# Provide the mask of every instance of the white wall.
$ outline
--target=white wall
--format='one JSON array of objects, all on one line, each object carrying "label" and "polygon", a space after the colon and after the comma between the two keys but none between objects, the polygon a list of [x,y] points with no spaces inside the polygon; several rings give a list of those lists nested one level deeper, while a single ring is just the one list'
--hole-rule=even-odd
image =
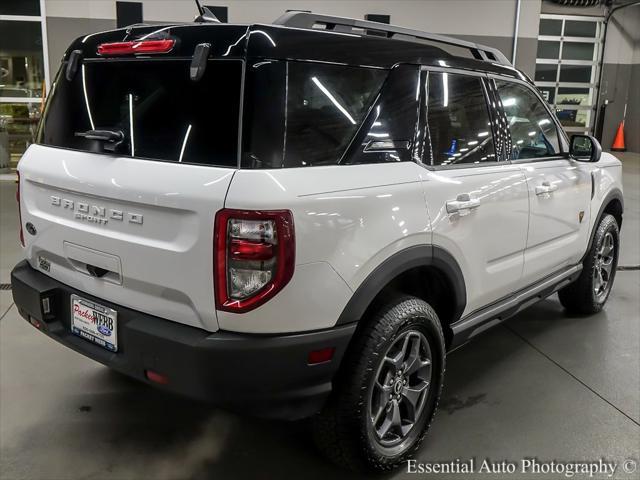
[{"label": "white wall", "polygon": [[59,17],[97,19],[115,19],[116,15],[115,0],[45,0],[46,15],[52,17]]},{"label": "white wall", "polygon": [[[440,33],[505,37],[513,37],[516,0],[308,0],[203,0],[202,3],[229,7],[229,20],[234,23],[270,23],[288,9],[300,9],[348,17],[363,18],[366,13],[391,14],[393,24]],[[116,19],[115,0],[46,0],[47,15],[57,17]],[[196,13],[195,1],[191,0],[143,0],[144,19],[150,21],[191,21]],[[540,0],[522,0],[520,36],[533,38],[537,37]]]},{"label": "white wall", "polygon": [[604,63],[619,64],[629,64],[638,63],[637,58],[634,62],[634,55],[640,42],[640,5],[627,7],[614,13],[608,25],[604,56]]}]

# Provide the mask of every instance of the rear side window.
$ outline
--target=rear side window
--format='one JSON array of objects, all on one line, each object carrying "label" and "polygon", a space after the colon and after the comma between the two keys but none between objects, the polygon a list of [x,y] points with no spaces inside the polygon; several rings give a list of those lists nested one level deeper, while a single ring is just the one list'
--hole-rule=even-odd
[{"label": "rear side window", "polygon": [[371,69],[290,62],[289,66],[288,79],[289,79],[286,115],[287,131],[287,141],[285,159],[286,166],[321,165],[336,164],[362,121],[380,86],[387,72]]},{"label": "rear side window", "polygon": [[[85,62],[70,83],[62,74],[58,77],[39,132],[39,142],[48,145],[97,153],[105,153],[176,162],[235,167],[238,161],[238,140],[242,70],[242,62],[234,60],[222,61],[210,61],[202,79],[196,83],[189,79],[189,60],[148,60],[102,60]],[[122,133],[123,141],[119,144],[83,137],[91,130],[103,130]]]},{"label": "rear side window", "polygon": [[428,72],[428,90],[427,113],[428,133],[431,140],[431,164],[446,166],[464,164],[475,164],[497,160],[495,152],[490,119],[482,82],[479,77],[440,72]]},{"label": "rear side window", "polygon": [[552,156],[560,153],[558,131],[555,123],[543,104],[533,92],[523,85],[501,81],[496,81],[497,91],[508,121],[511,135],[512,145],[511,160],[526,159]]},{"label": "rear side window", "polygon": [[302,62],[261,62],[249,67],[245,104],[245,137],[242,167],[248,168],[266,168],[299,167],[337,164],[366,115],[388,73],[384,70]]}]

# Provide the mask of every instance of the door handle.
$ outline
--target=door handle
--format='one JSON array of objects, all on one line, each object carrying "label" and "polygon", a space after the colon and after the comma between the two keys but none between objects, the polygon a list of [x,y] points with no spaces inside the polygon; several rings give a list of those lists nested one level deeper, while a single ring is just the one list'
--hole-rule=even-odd
[{"label": "door handle", "polygon": [[461,216],[467,215],[474,209],[478,208],[480,205],[480,200],[476,198],[471,198],[470,195],[465,193],[457,196],[456,200],[446,202],[446,207],[448,215],[449,214],[457,213]]},{"label": "door handle", "polygon": [[549,194],[557,190],[558,189],[558,185],[554,183],[551,183],[545,180],[542,184],[535,187],[535,191],[536,195],[542,195]]}]

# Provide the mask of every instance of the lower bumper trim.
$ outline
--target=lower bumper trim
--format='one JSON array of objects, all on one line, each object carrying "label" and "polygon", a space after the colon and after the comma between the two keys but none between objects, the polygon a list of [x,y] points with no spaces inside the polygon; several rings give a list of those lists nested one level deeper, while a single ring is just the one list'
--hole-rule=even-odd
[{"label": "lower bumper trim", "polygon": [[[327,330],[283,335],[253,335],[219,331],[212,333],[135,311],[86,294],[61,283],[35,270],[23,261],[14,268],[11,275],[14,300],[20,314],[50,337],[72,349],[109,367],[161,389],[212,403],[227,409],[258,416],[293,420],[309,416],[320,410],[332,388],[332,381],[356,327],[354,323]],[[70,333],[70,297],[73,293],[118,311],[118,350],[115,354]],[[314,365],[307,365],[309,352],[329,347],[336,348],[332,361]],[[164,376],[167,380],[166,384],[153,383],[146,375],[147,370]],[[44,312],[43,303],[49,303],[49,313]]]}]

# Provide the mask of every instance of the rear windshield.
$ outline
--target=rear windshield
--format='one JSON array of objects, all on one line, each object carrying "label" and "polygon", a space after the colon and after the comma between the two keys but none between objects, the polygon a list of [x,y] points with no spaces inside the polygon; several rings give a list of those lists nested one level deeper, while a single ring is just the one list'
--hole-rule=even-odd
[{"label": "rear windshield", "polygon": [[[41,125],[38,137],[39,143],[52,146],[92,152],[131,156],[175,162],[236,167],[238,162],[238,139],[242,67],[240,60],[210,60],[202,80],[191,82],[189,74],[190,60],[139,60],[105,60],[87,61],[80,67],[72,82],[67,81],[63,72],[57,79]],[[122,133],[122,141],[86,138],[92,130]]]}]

